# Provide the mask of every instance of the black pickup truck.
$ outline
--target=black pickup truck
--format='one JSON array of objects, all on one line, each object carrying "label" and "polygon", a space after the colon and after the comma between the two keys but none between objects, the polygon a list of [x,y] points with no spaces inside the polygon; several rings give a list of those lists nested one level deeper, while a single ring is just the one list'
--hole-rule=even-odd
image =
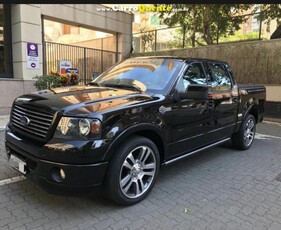
[{"label": "black pickup truck", "polygon": [[27,177],[48,191],[57,193],[89,191],[100,184],[108,197],[117,202],[126,205],[134,204],[144,199],[154,186],[160,166],[167,165],[190,155],[225,142],[231,140],[234,147],[243,150],[249,149],[253,142],[257,123],[262,121],[266,96],[265,86],[259,85],[236,85],[230,66],[226,62],[206,59],[171,57],[134,57],[118,63],[100,75],[87,85],[51,89],[23,95],[15,99],[11,110],[10,121],[5,130],[5,142],[8,159],[11,165]]}]

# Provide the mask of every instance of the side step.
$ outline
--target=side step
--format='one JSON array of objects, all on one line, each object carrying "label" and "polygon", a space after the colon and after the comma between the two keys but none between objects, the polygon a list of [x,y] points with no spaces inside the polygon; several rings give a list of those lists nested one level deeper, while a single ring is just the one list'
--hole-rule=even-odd
[{"label": "side step", "polygon": [[221,140],[212,144],[199,149],[193,151],[188,153],[175,158],[167,161],[163,163],[163,165],[167,165],[179,160],[186,157],[196,153],[212,147],[216,146],[225,142],[229,140],[230,140],[230,138],[226,138],[226,139]]}]

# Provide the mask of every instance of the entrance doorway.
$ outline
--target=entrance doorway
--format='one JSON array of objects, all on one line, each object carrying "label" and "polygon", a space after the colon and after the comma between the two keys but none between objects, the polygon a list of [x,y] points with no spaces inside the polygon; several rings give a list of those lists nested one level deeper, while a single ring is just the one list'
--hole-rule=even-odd
[{"label": "entrance doorway", "polygon": [[60,63],[64,62],[68,63],[70,68],[77,69],[80,79],[80,84],[85,84],[114,64],[120,60],[121,54],[117,52],[118,48],[118,40],[116,35],[84,28],[43,19],[43,55],[44,59],[43,61],[44,73],[49,73],[53,71],[61,72]]}]

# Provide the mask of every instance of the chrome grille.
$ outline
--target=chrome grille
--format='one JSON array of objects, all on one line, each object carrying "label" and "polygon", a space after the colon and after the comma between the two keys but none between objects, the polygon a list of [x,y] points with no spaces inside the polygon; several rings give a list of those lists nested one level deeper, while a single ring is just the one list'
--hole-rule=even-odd
[{"label": "chrome grille", "polygon": [[[40,139],[44,139],[46,138],[54,117],[54,112],[52,111],[43,111],[36,110],[18,105],[14,105],[13,109],[12,110],[11,122],[13,126],[19,130],[20,130],[20,132],[28,134]],[[27,124],[21,121],[23,117],[27,118],[28,120]]]}]

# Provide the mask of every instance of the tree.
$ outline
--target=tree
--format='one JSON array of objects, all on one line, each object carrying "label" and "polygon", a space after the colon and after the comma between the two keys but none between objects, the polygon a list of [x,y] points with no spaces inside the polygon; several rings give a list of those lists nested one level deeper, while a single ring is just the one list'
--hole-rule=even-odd
[{"label": "tree", "polygon": [[154,31],[148,31],[147,32],[146,27],[144,27],[140,29],[141,34],[140,39],[141,37],[142,48],[142,52],[145,52],[149,50],[149,48],[153,48],[151,47],[152,45],[152,41],[154,40],[155,36]]},{"label": "tree", "polygon": [[[233,35],[236,30],[240,29],[240,26],[244,19],[242,15],[244,11],[250,8],[250,4],[171,4],[172,11],[167,13],[168,12],[164,12],[158,13],[163,22],[169,26],[180,25],[186,28],[184,31],[189,37],[191,39],[192,47],[194,47],[196,43],[199,43],[199,37],[196,37],[196,34],[200,34],[200,38],[208,45],[213,44],[215,40],[217,44],[220,37],[229,35]],[[184,11],[177,11],[177,9],[184,9]]]},{"label": "tree", "polygon": [[262,4],[255,8],[255,12],[260,12],[259,16],[257,16],[258,19],[263,21],[264,20],[269,27],[271,20],[277,19],[277,27],[275,31],[273,33],[270,38],[271,39],[281,38],[281,4]]}]

